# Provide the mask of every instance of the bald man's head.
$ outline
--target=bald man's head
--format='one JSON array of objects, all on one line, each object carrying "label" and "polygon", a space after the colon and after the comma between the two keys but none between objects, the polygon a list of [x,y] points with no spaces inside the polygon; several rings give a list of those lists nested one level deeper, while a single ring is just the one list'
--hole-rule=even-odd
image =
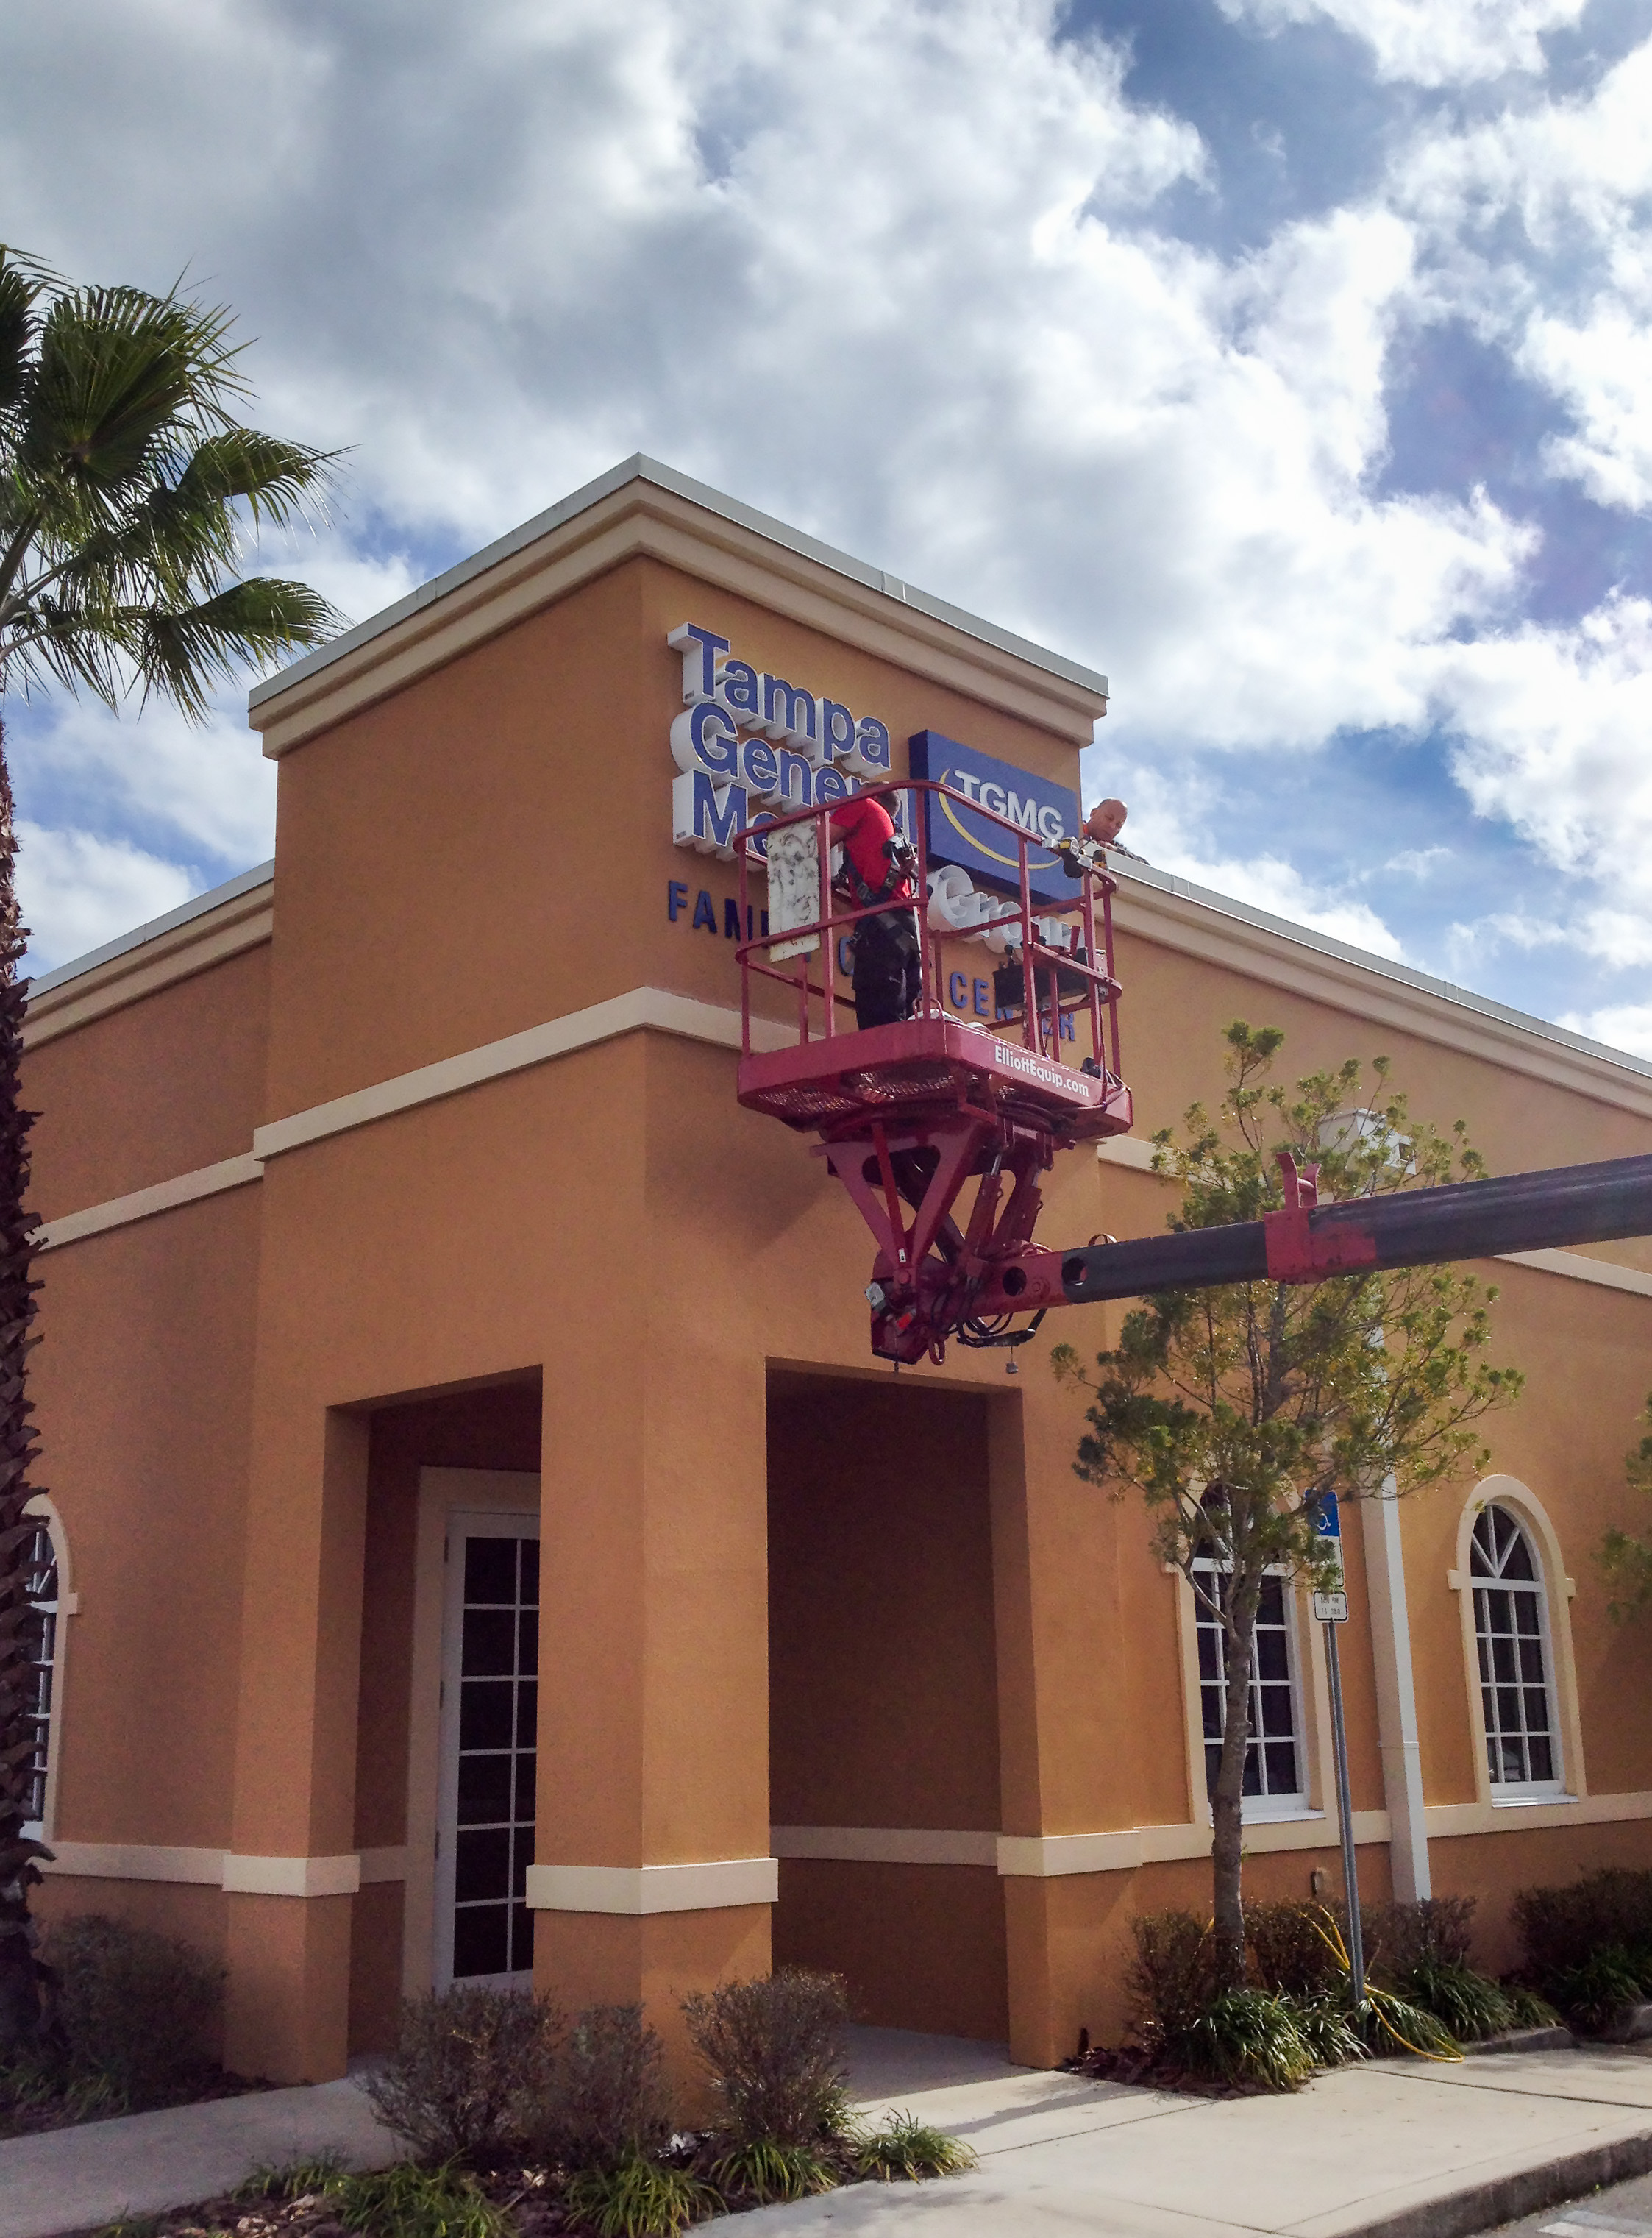
[{"label": "bald man's head", "polygon": [[1127,819],[1127,811],[1125,803],[1115,798],[1107,798],[1097,804],[1091,811],[1085,827],[1086,836],[1100,844],[1110,844],[1117,839]]}]

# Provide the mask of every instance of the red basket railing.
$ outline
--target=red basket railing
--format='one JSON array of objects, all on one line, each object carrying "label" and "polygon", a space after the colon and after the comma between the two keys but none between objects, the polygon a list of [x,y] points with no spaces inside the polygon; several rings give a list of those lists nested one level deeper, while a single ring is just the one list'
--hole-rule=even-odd
[{"label": "red basket railing", "polygon": [[[1021,827],[936,779],[893,779],[862,788],[857,798],[895,800],[890,814],[915,835],[916,901],[841,906],[830,886],[830,818],[843,802],[824,803],[746,826],[736,838],[741,923],[752,924],[749,888],[756,839],[812,821],[826,911],[816,919],[769,932],[740,944],[743,1053],[751,1055],[751,981],[760,977],[786,987],[795,995],[799,1045],[838,1034],[837,1010],[853,1007],[852,997],[843,991],[837,944],[862,918],[910,909],[920,918],[921,1016],[948,1016],[940,999],[942,944],[966,937],[966,930],[932,924],[927,820],[917,810],[922,793],[942,795],[999,829],[1017,845],[1019,907],[992,920],[998,925],[1019,924],[1021,983],[1021,1037],[1027,1047],[1060,1063],[1062,1015],[1087,1015],[1094,1060],[1115,1079],[1121,1078],[1111,903],[1116,883],[1106,872],[1090,872],[1077,880],[1073,900],[1034,905],[1031,891],[1028,849],[1037,844]],[[811,953],[775,962],[770,952],[776,944],[817,936],[820,979],[810,977]],[[1047,944],[1039,931],[1039,919],[1074,920],[1080,937],[1070,950]],[[995,995],[995,1030],[1004,1022]],[[818,1033],[810,1008],[820,1004]],[[909,811],[896,812],[903,796]]]}]

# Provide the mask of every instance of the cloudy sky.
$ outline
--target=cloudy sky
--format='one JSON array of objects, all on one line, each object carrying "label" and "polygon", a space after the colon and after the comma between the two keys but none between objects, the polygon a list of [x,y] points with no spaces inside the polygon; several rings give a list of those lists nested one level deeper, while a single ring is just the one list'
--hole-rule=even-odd
[{"label": "cloudy sky", "polygon": [[[1131,801],[1133,842],[1162,866],[1638,1051],[1652,1040],[1652,0],[0,0],[7,96],[0,132],[0,235],[77,277],[166,287],[179,272],[241,314],[261,424],[351,453],[328,528],[265,561],[308,574],[356,619],[635,450],[644,450],[956,602],[1108,672],[1115,695],[1089,774]],[[9,709],[24,815],[26,895],[43,969],[268,855],[274,789],[235,698],[208,732],[67,704]]]}]

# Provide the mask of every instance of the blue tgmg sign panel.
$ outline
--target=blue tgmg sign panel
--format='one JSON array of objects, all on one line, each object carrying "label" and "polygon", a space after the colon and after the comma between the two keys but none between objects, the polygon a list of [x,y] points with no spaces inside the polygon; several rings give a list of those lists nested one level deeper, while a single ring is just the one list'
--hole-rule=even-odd
[{"label": "blue tgmg sign panel", "polygon": [[[911,776],[943,782],[1021,827],[1036,844],[1027,850],[1030,890],[1034,899],[1047,903],[1071,902],[1079,891],[1052,851],[1055,842],[1079,832],[1079,804],[1074,791],[927,729],[909,738]],[[923,796],[929,863],[962,867],[975,883],[1015,893],[1019,891],[1018,850],[1009,833],[956,802],[930,793]]]}]

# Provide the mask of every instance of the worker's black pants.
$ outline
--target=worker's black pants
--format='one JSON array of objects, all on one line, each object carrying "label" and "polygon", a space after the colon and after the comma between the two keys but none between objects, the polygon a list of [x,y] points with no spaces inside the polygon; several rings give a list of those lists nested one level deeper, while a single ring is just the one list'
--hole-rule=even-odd
[{"label": "worker's black pants", "polygon": [[919,1006],[922,985],[920,951],[915,913],[909,910],[860,919],[853,930],[853,989],[858,1027],[862,1029],[909,1018]]}]

